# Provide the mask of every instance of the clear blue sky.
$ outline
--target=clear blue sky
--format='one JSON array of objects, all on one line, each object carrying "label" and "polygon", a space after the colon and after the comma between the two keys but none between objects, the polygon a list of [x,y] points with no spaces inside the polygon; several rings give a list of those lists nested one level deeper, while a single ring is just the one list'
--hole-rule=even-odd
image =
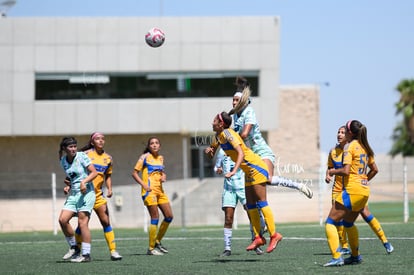
[{"label": "clear blue sky", "polygon": [[[414,78],[414,0],[366,0],[362,1],[328,0],[163,0],[76,0],[69,1],[51,0],[17,0],[17,4],[7,12],[9,16],[172,16],[233,16],[264,15],[281,16],[281,40],[280,81],[281,85],[302,84],[314,84],[321,85],[320,103],[321,119],[321,149],[326,152],[336,143],[336,129],[350,119],[358,119],[368,127],[369,140],[376,153],[385,153],[390,150],[392,143],[390,136],[395,125],[400,118],[395,116],[395,104],[400,96],[394,89],[403,78]],[[321,84],[325,82],[330,82],[329,87]]]}]

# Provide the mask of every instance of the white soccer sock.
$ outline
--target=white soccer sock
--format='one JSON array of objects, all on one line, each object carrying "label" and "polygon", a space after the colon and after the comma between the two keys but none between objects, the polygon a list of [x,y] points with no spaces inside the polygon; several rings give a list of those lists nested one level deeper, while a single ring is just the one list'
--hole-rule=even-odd
[{"label": "white soccer sock", "polygon": [[89,243],[82,242],[82,255],[90,255],[91,249],[91,244]]},{"label": "white soccer sock", "polygon": [[292,188],[299,190],[301,186],[301,184],[297,182],[290,179],[278,176],[273,176],[271,180],[271,185]]},{"label": "white soccer sock", "polygon": [[72,237],[65,237],[66,240],[70,247],[76,246],[77,245],[76,240],[74,236],[70,236]]},{"label": "white soccer sock", "polygon": [[231,245],[232,233],[232,229],[230,228],[224,228],[224,250],[231,250]]}]

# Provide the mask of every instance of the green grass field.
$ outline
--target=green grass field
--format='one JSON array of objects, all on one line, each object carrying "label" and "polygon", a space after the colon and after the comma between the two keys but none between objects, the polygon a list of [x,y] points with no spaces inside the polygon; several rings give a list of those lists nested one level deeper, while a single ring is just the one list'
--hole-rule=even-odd
[{"label": "green grass field", "polygon": [[387,255],[384,248],[366,223],[358,221],[360,236],[360,250],[364,260],[361,265],[325,268],[320,266],[331,259],[325,236],[324,227],[317,224],[279,224],[276,229],[284,235],[284,239],[273,253],[258,256],[251,252],[246,252],[245,248],[249,243],[249,228],[245,226],[233,231],[232,256],[224,258],[218,257],[223,249],[223,229],[219,227],[202,227],[184,229],[171,227],[162,243],[170,250],[168,254],[161,256],[145,256],[147,245],[147,234],[141,229],[115,229],[118,250],[124,257],[122,261],[116,262],[110,261],[108,250],[101,231],[92,231],[92,262],[77,264],[64,261],[60,259],[67,251],[68,247],[61,232],[56,236],[49,232],[0,233],[0,274],[7,274],[288,274],[330,274],[334,273],[349,274],[353,273],[364,274],[412,274],[414,270],[414,222],[405,223],[393,220],[393,211],[380,213],[381,205],[370,204],[372,210],[382,223],[384,230],[395,249],[394,253]]}]

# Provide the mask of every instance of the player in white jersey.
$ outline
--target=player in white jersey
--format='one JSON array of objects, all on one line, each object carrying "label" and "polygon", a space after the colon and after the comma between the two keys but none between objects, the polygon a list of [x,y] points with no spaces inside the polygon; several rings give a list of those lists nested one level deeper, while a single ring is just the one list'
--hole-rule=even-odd
[{"label": "player in white jersey", "polygon": [[[232,231],[235,209],[239,201],[246,211],[245,179],[244,172],[240,169],[239,169],[232,177],[228,178],[224,177],[224,180],[222,196],[222,209],[225,215],[224,228],[224,251],[220,256],[231,256],[231,249]],[[233,170],[235,164],[230,157],[226,155],[222,149],[218,149],[216,156],[216,162],[214,170],[217,174],[225,175]],[[261,218],[262,235],[266,227],[262,215]],[[263,251],[259,246],[255,250],[256,254],[263,255]],[[251,228],[252,238],[254,238],[254,234]]]},{"label": "player in white jersey", "polygon": [[259,155],[268,166],[269,174],[269,185],[280,186],[297,189],[309,198],[312,198],[313,194],[312,190],[305,184],[279,176],[273,176],[274,165],[275,161],[275,155],[261,134],[260,128],[254,110],[250,105],[250,85],[246,79],[242,77],[237,77],[235,83],[237,89],[233,97],[233,109],[228,113],[233,114],[233,129],[240,135],[247,146],[252,149],[253,152]]},{"label": "player in white jersey", "polygon": [[[66,175],[70,180],[70,190],[62,210],[59,217],[59,222],[62,230],[70,247],[69,252],[62,257],[66,260],[71,259],[72,262],[90,262],[91,242],[91,234],[88,226],[91,214],[95,201],[95,196],[94,187],[92,181],[97,175],[97,171],[88,156],[83,152],[77,152],[77,142],[75,138],[71,137],[64,137],[60,144],[59,155],[60,163]],[[69,222],[76,214],[78,218],[78,225],[81,231],[82,241],[82,254],[80,252],[76,242],[73,228]]]}]

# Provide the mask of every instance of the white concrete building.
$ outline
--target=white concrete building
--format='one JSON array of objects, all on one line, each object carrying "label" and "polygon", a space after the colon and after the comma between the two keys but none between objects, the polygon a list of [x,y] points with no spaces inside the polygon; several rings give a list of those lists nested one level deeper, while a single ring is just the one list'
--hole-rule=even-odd
[{"label": "white concrete building", "polygon": [[[160,135],[167,161],[175,164],[170,173],[171,178],[179,178],[183,176],[182,152],[183,136],[189,141],[188,165],[191,170],[190,176],[204,176],[204,171],[210,171],[210,166],[205,164],[201,152],[205,142],[212,133],[211,120],[219,111],[230,110],[234,77],[241,74],[251,81],[255,93],[253,100],[262,131],[266,133],[279,127],[277,107],[279,80],[279,18],[272,16],[259,17],[172,17],[130,18],[126,17],[94,18],[1,18],[0,24],[0,146],[13,161],[3,160],[0,164],[6,172],[19,172],[16,162],[26,166],[26,172],[60,172],[56,160],[56,153],[60,139],[67,134],[79,137],[82,144],[93,131],[101,131],[108,136],[108,151],[112,153],[121,169],[130,170],[149,135]],[[144,42],[144,34],[155,25],[166,32],[166,42],[161,48],[151,48]],[[40,149],[41,158],[34,162],[25,155],[37,153],[27,151],[28,142]],[[117,149],[127,144],[131,148]]]}]

